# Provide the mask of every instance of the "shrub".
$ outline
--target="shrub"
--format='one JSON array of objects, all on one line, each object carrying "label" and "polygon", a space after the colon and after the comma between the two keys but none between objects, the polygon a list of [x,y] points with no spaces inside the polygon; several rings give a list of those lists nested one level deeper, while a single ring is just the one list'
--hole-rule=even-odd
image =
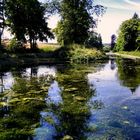
[{"label": "shrub", "polygon": [[103,49],[104,52],[109,52],[111,49],[111,47],[109,46],[104,46]]},{"label": "shrub", "polygon": [[18,39],[14,38],[10,41],[10,44],[8,46],[8,51],[15,53],[16,52],[21,52],[25,51],[25,48],[22,42],[17,40]]},{"label": "shrub", "polygon": [[86,62],[97,59],[97,58],[101,58],[103,56],[102,52],[94,48],[95,49],[91,48],[87,48],[83,45],[74,44],[70,45],[66,47],[65,46],[65,51],[68,51],[62,54],[66,54],[64,55],[68,57],[66,58],[72,62],[80,63],[85,62]]}]

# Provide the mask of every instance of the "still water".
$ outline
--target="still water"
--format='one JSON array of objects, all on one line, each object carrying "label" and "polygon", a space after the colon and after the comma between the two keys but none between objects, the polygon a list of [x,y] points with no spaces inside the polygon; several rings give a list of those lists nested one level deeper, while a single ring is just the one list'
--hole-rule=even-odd
[{"label": "still water", "polygon": [[71,65],[41,66],[26,68],[14,68],[8,72],[1,72],[0,77],[0,140],[140,140],[140,66],[140,62],[127,59],[119,59],[113,60],[101,61],[91,64]]}]

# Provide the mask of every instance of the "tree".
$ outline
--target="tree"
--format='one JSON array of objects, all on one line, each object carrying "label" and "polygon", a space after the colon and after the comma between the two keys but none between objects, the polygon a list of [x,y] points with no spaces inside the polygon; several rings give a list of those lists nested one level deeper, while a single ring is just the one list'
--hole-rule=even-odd
[{"label": "tree", "polygon": [[88,36],[90,37],[85,41],[85,44],[87,47],[101,49],[103,47],[102,40],[102,39],[101,35],[97,33],[92,31],[91,33],[90,31]]},{"label": "tree", "polygon": [[45,13],[45,9],[41,4],[41,3],[36,0],[7,0],[6,3],[6,15],[8,26],[11,31],[12,34],[14,34],[18,41],[27,42],[25,41],[29,40],[31,49],[35,49],[36,47],[36,41],[39,39],[41,41],[45,40],[46,42],[48,38],[53,38],[53,34],[51,32],[50,28],[48,28],[48,25],[46,21]]},{"label": "tree", "polygon": [[88,38],[89,33],[89,29],[94,27],[96,23],[95,24],[95,19],[93,18],[93,14],[96,13],[96,15],[100,15],[100,14],[104,13],[105,10],[103,6],[100,5],[94,6],[92,0],[62,0],[62,1],[60,4],[60,12],[61,20],[58,24],[57,28],[54,30],[58,39],[58,42],[61,44],[70,44],[74,43],[79,44],[83,44]]},{"label": "tree", "polygon": [[116,35],[114,33],[111,37],[111,50],[113,50],[113,47],[114,49],[116,42],[115,44],[116,39]]},{"label": "tree", "polygon": [[119,35],[117,41],[116,50],[118,51],[122,50],[121,51],[123,50],[124,51],[129,51],[133,50],[140,49],[139,43],[140,27],[140,19],[136,13],[135,13],[133,17],[133,18],[130,19],[123,22],[120,27],[119,31]]},{"label": "tree", "polygon": [[134,19],[138,19],[139,17],[137,13],[134,13],[133,17],[131,18]]},{"label": "tree", "polygon": [[4,27],[4,0],[0,0],[0,48],[1,46],[1,38],[3,33]]}]

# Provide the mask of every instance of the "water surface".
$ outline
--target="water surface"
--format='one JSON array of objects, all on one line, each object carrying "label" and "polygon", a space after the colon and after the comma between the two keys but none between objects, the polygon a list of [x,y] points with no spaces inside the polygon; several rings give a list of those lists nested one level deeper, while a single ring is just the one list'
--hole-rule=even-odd
[{"label": "water surface", "polygon": [[8,72],[0,72],[1,79],[0,92],[0,139],[3,140],[24,140],[28,139],[39,140],[58,140],[62,139],[85,140],[115,140],[123,140],[127,139],[138,140],[140,139],[140,68],[140,62],[127,59],[118,59],[116,60],[112,59],[108,61],[100,61],[93,64],[73,65],[40,66],[27,68],[13,69]]}]

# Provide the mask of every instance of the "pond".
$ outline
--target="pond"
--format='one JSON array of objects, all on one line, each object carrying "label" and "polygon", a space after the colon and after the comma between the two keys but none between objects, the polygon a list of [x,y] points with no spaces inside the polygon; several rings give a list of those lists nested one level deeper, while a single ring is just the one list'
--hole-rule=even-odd
[{"label": "pond", "polygon": [[55,66],[40,66],[24,68],[13,68],[7,72],[0,72],[0,140],[126,140],[140,140],[140,66],[140,62],[132,60],[118,58],[120,59],[112,59],[98,62],[91,64],[67,65],[60,64]]}]

